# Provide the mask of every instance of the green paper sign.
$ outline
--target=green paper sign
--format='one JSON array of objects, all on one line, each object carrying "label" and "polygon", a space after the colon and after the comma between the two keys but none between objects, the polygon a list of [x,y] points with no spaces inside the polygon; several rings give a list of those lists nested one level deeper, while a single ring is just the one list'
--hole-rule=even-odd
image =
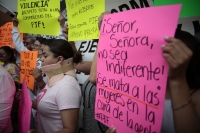
[{"label": "green paper sign", "polygon": [[183,17],[198,16],[200,15],[200,0],[154,0],[154,6],[170,5],[171,4],[182,4],[182,8],[180,16],[181,18]]}]

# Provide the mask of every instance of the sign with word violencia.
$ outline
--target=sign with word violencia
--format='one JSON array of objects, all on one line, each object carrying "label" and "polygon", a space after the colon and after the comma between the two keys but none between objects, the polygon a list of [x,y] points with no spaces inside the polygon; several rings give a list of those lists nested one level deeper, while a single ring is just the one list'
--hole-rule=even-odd
[{"label": "sign with word violencia", "polygon": [[60,1],[54,0],[40,0],[42,1],[34,0],[18,0],[18,14],[17,19],[18,17],[20,27],[20,31],[23,33],[39,34],[46,35],[51,35],[58,36],[60,31],[60,25],[58,21],[59,14],[58,9],[60,9]]}]

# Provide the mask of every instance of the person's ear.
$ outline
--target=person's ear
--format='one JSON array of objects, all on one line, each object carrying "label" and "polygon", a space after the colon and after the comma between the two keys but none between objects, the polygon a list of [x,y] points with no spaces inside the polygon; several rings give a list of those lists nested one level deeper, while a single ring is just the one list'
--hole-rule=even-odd
[{"label": "person's ear", "polygon": [[60,64],[64,61],[64,60],[63,56],[58,56],[57,59],[58,59],[57,63]]}]

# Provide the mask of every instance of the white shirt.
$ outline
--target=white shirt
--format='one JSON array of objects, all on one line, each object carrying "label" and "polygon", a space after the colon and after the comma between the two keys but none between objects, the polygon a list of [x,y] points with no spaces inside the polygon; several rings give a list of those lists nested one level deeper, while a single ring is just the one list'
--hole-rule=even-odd
[{"label": "white shirt", "polygon": [[50,88],[47,84],[43,90],[41,90],[37,97],[37,107],[36,122],[37,132],[40,133],[52,133],[63,129],[63,126],[61,117],[60,110],[71,109],[80,107],[81,97],[81,92],[80,87],[76,79],[73,77],[69,75],[65,75],[61,80],[56,83],[51,87]]}]

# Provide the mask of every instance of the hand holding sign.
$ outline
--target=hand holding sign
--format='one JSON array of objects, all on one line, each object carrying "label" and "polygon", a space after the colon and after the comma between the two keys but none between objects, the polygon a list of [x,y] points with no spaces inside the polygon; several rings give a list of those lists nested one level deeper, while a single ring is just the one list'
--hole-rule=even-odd
[{"label": "hand holding sign", "polygon": [[186,75],[185,75],[188,64],[192,56],[192,51],[181,41],[177,39],[173,38],[165,38],[166,41],[170,43],[162,47],[164,53],[163,55],[164,57],[167,61],[169,65],[169,76],[168,76],[170,80],[176,79],[185,78]]},{"label": "hand holding sign", "polygon": [[16,14],[12,20],[13,22],[13,26],[18,27],[19,22],[17,18],[17,12]]},{"label": "hand holding sign", "polygon": [[60,10],[58,10],[58,11],[60,15],[58,18],[58,22],[59,21],[61,27],[63,28],[65,23],[65,19]]}]

